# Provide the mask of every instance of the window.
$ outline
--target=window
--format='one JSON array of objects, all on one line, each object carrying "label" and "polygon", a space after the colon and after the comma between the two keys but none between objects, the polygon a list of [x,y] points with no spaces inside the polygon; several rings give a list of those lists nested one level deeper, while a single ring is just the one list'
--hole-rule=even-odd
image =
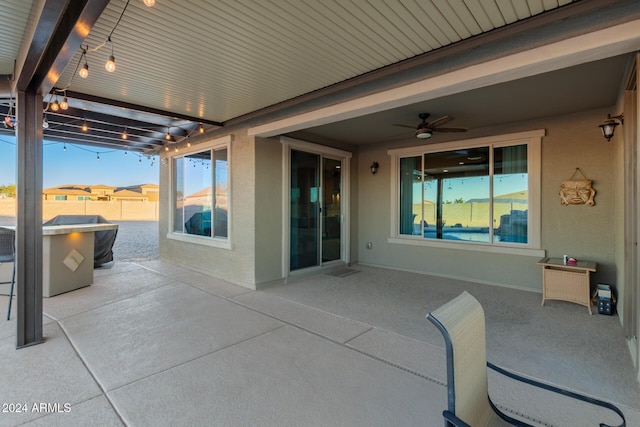
[{"label": "window", "polygon": [[204,237],[217,240],[227,240],[229,235],[228,216],[229,180],[228,147],[225,145],[173,158],[173,188],[174,202],[172,231],[174,235],[191,235]]},{"label": "window", "polygon": [[65,195],[55,195],[54,200],[67,200],[67,196]]},{"label": "window", "polygon": [[470,243],[487,245],[535,248],[539,243],[539,207],[540,139],[544,131],[426,146],[413,149],[390,150],[389,154],[395,159],[396,171],[393,178],[395,213],[392,220],[392,237],[418,239],[428,242]]}]

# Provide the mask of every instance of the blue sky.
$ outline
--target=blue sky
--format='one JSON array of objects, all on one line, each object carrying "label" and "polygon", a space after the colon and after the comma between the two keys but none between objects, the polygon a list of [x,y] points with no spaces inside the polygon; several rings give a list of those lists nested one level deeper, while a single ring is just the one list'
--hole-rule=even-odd
[{"label": "blue sky", "polygon": [[[153,162],[146,157],[133,152],[125,152],[121,150],[111,150],[87,146],[53,143],[45,140],[43,148],[43,188],[53,187],[65,184],[83,184],[90,185],[101,184],[117,186],[125,186],[148,183],[158,184],[159,178],[159,162],[156,155]],[[16,153],[15,137],[7,135],[0,135],[0,185],[16,184]]]}]

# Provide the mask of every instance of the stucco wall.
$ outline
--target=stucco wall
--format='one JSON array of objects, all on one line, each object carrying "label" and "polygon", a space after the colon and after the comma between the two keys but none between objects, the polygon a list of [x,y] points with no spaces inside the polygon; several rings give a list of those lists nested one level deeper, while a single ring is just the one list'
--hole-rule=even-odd
[{"label": "stucco wall", "polygon": [[[234,133],[229,152],[230,161],[229,170],[231,175],[229,220],[231,249],[221,248],[167,238],[170,231],[169,218],[172,207],[170,174],[172,161],[163,162],[160,169],[160,243],[160,257],[173,263],[216,276],[248,288],[255,287],[255,209],[255,142],[253,137],[249,137],[244,133]],[[211,146],[211,144],[203,143],[190,148],[197,151]]]},{"label": "stucco wall", "polygon": [[255,277],[257,285],[272,282],[282,278],[282,237],[283,233],[282,226],[283,207],[282,202],[282,145],[279,140],[275,139],[257,139],[255,145],[256,151],[255,178],[256,195],[255,224],[256,272]]},{"label": "stucco wall", "polygon": [[[541,246],[549,256],[559,257],[566,253],[579,259],[598,261],[598,270],[593,276],[593,283],[616,283],[615,235],[620,231],[615,225],[617,177],[614,172],[620,157],[602,137],[597,126],[606,115],[606,109],[559,117],[552,117],[495,128],[470,131],[464,138],[471,138],[540,129],[547,129],[542,145]],[[282,279],[282,147],[277,139],[254,139],[243,134],[236,134],[231,145],[231,249],[215,248],[168,239],[165,232],[160,232],[161,257],[251,288]],[[352,163],[351,208],[352,227],[351,244],[351,261],[540,291],[541,287],[541,269],[535,264],[540,257],[437,248],[391,243],[387,241],[390,234],[390,159],[387,153],[388,148],[417,145],[414,139],[360,148]],[[597,193],[595,206],[561,206],[558,191],[561,182],[572,175],[577,166],[592,180]],[[161,167],[161,230],[169,230],[167,219],[170,207],[169,180],[170,161]],[[374,160],[380,163],[380,170],[375,176],[370,173],[369,166]],[[372,249],[366,249],[367,241],[373,244]],[[454,138],[446,134],[440,141]]]},{"label": "stucco wall", "polygon": [[[474,130],[465,135],[465,139],[545,128],[547,135],[543,138],[542,149],[541,205],[542,219],[541,245],[548,256],[557,257],[568,254],[579,259],[598,261],[598,271],[593,275],[592,283],[615,283],[616,275],[614,249],[615,231],[613,220],[615,213],[614,196],[616,181],[613,173],[616,159],[610,144],[603,139],[597,126],[606,115],[606,111],[599,110],[566,116],[524,122],[498,128]],[[414,140],[400,142],[395,144],[364,148],[360,153],[359,170],[360,191],[357,201],[359,209],[358,244],[359,260],[364,263],[534,290],[541,290],[541,270],[537,265],[538,257],[425,247],[386,242],[390,232],[390,158],[386,151],[391,148],[421,145]],[[560,183],[572,175],[576,167],[580,168],[588,178],[593,180],[593,185],[597,192],[595,206],[561,206],[558,192]],[[380,162],[380,170],[375,176],[366,170],[371,161]],[[448,135],[438,136],[439,141],[454,140]],[[367,242],[374,244],[372,249],[366,249]]]}]

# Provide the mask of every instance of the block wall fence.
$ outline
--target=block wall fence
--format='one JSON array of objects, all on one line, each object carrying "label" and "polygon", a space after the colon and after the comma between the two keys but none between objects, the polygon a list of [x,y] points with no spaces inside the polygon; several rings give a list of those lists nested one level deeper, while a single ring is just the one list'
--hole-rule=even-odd
[{"label": "block wall fence", "polygon": [[[159,217],[159,202],[127,201],[55,201],[47,200],[43,202],[43,222],[58,215],[100,215],[111,221],[158,221]],[[8,198],[4,199],[0,199],[0,216],[14,217],[16,214],[16,199]]]}]

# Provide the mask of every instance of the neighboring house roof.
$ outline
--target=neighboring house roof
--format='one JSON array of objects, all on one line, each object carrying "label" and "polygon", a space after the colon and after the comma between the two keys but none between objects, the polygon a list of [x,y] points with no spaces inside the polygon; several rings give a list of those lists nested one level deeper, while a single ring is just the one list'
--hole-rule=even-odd
[{"label": "neighboring house roof", "polygon": [[90,196],[91,193],[82,189],[76,188],[57,188],[48,188],[43,190],[43,194],[49,195],[77,195]]},{"label": "neighboring house roof", "polygon": [[146,196],[144,196],[139,192],[132,191],[130,190],[124,189],[122,190],[116,191],[110,196],[113,198],[119,198],[124,197],[131,198],[129,197],[141,198],[145,198],[146,200]]},{"label": "neighboring house roof", "polygon": [[[130,198],[148,199],[151,201],[157,201],[159,195],[154,191],[154,187],[158,188],[158,186],[154,184],[146,184],[127,187],[122,187],[110,186],[102,184],[96,185],[66,184],[65,185],[43,189],[42,193],[45,195],[68,195],[97,196],[93,191],[98,190],[111,190],[112,192],[108,195],[113,198],[121,198],[125,197]],[[143,186],[146,190],[145,192],[141,191]],[[148,192],[152,193],[149,195],[145,194]]]},{"label": "neighboring house roof", "polygon": [[[528,200],[528,191],[519,191],[515,192],[506,194],[494,197],[494,202],[499,203],[521,203],[524,201]],[[475,199],[470,199],[465,202],[467,203],[475,203],[488,202],[491,200],[487,198],[473,198]]]},{"label": "neighboring house roof", "polygon": [[196,198],[207,197],[211,196],[211,187],[207,187],[199,191],[186,196],[185,195],[185,199]]}]

